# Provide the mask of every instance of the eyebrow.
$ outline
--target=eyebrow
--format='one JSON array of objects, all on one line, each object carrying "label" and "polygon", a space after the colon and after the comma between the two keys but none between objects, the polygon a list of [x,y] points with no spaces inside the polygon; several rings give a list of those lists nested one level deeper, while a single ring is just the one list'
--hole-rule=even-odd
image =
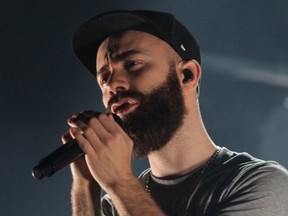
[{"label": "eyebrow", "polygon": [[[132,50],[128,50],[123,52],[123,53],[118,54],[112,53],[107,53],[105,56],[105,57],[108,61],[107,62],[109,62],[109,58],[110,59],[114,62],[127,60],[126,59],[129,57],[136,54],[143,54],[143,52],[139,50],[133,49]],[[107,70],[108,67],[109,69],[109,64],[107,63],[106,64],[102,66],[99,70],[96,71],[96,76],[102,73]]]},{"label": "eyebrow", "polygon": [[122,61],[128,58],[129,56],[137,54],[142,54],[144,53],[139,50],[133,49],[134,50],[130,50],[124,51],[125,52],[119,54],[115,54],[111,53],[109,56],[112,60],[113,61]]}]

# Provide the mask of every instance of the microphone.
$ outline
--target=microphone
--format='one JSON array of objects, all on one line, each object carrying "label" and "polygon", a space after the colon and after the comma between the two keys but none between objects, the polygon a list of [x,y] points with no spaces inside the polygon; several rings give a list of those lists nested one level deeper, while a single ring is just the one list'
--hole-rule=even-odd
[{"label": "microphone", "polygon": [[[71,140],[54,151],[39,161],[38,165],[35,166],[32,171],[32,176],[37,179],[42,179],[45,177],[50,177],[60,170],[62,169],[80,157],[84,154],[79,146],[75,140]],[[120,118],[116,115],[112,114],[114,119],[118,124],[118,125],[122,126],[122,122]]]}]

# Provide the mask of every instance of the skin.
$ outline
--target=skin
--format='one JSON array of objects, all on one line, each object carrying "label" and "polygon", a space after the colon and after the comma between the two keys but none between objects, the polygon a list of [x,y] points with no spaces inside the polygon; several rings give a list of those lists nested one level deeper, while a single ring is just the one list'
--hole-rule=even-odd
[{"label": "skin", "polygon": [[[214,152],[216,147],[208,135],[202,122],[197,96],[197,88],[201,75],[201,68],[197,61],[193,60],[183,62],[176,52],[165,42],[147,33],[135,31],[126,31],[121,38],[115,55],[109,56],[108,47],[108,39],[103,42],[97,52],[96,64],[97,72],[96,77],[101,90],[103,103],[106,108],[109,99],[119,91],[134,90],[143,93],[148,93],[166,81],[169,69],[169,62],[174,61],[187,112],[183,124],[168,143],[159,151],[151,152],[147,155],[153,175],[160,177],[172,176],[185,174],[205,163]],[[74,115],[67,121],[71,128],[68,134],[63,135],[63,142],[74,137],[86,156],[71,164],[71,169],[73,178],[72,191],[72,197],[73,215],[100,215],[99,208],[100,187],[108,193],[120,215],[165,215],[157,205],[146,192],[133,174],[131,166],[131,161],[133,149],[133,142],[125,132],[114,121],[111,115],[101,114],[94,118],[90,111]],[[184,78],[182,70],[189,69],[193,74],[193,79],[186,83],[181,82]],[[131,50],[138,50],[122,59],[114,57]],[[134,105],[128,112],[133,112],[137,107],[137,100]],[[121,118],[125,117],[125,113],[119,114]]]}]

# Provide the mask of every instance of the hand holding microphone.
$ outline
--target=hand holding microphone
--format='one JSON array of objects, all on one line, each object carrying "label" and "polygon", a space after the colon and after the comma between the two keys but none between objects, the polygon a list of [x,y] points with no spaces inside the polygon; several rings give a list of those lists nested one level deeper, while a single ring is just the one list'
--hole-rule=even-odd
[{"label": "hand holding microphone", "polygon": [[[38,165],[33,168],[32,173],[33,177],[39,179],[41,179],[45,177],[49,177],[53,175],[57,172],[65,167],[80,157],[84,154],[82,150],[75,139],[69,141],[65,144],[54,151],[39,161]],[[92,117],[97,117],[102,113],[91,111],[86,111],[74,116],[70,120],[74,119],[73,120],[81,122],[81,123],[84,128],[86,123],[87,125]],[[117,115],[113,115],[113,119],[121,126],[121,120]],[[93,130],[97,130],[97,127],[96,129]],[[78,129],[73,129],[76,130]]]}]

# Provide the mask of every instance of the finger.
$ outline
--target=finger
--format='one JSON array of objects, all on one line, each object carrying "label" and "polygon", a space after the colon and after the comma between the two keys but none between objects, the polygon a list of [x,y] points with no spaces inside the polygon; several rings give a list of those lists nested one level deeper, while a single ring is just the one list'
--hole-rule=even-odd
[{"label": "finger", "polygon": [[[122,134],[124,133],[120,127],[115,121],[113,117],[114,116],[99,113],[92,111],[83,111],[83,112],[76,114],[75,114],[68,120],[68,124],[72,127],[78,128],[85,137],[89,140],[91,144],[93,144],[94,148],[98,148],[97,146],[100,144],[106,144],[109,139],[110,141],[111,137],[111,136],[115,136],[118,133]],[[96,117],[90,117],[92,116],[98,116]]]},{"label": "finger", "polygon": [[[101,141],[101,144],[107,144],[108,141],[111,140],[111,137],[115,136],[117,132],[117,130],[113,129],[113,122],[114,122],[114,126],[118,127],[117,124],[109,117],[105,114],[101,114],[96,118],[92,118],[89,122],[89,127],[93,128],[95,133],[100,141]],[[111,123],[112,121],[112,125],[111,127]]]},{"label": "finger", "polygon": [[[115,118],[114,118],[112,114],[106,114],[98,112],[87,110],[89,111],[84,111],[79,115],[78,119],[81,119],[82,115],[87,116],[85,117],[84,118],[84,122],[88,124],[89,125],[94,125],[93,124],[93,121],[92,124],[91,124],[90,120],[94,119],[95,118],[100,122],[100,126],[101,124],[106,130],[109,129],[105,127],[105,123],[108,122],[109,124],[110,120],[116,121],[115,120],[116,117],[119,118],[117,115]],[[97,128],[97,120],[94,124],[95,128]],[[86,118],[87,119],[89,120],[85,122]],[[110,118],[107,118],[108,117]],[[108,131],[109,133],[109,130]]]},{"label": "finger", "polygon": [[88,110],[80,112],[86,115],[88,115],[92,117],[98,117],[101,113],[96,111]]},{"label": "finger", "polygon": [[116,122],[117,124],[121,126],[122,125],[122,121],[121,121],[120,117],[117,116],[117,115],[110,113],[106,113],[106,114],[94,111],[88,110],[86,111],[82,111],[81,114],[89,116],[92,118],[92,117],[96,117],[98,120],[99,118],[97,117],[101,116],[100,118],[103,117],[107,116],[112,120]]},{"label": "finger", "polygon": [[112,114],[104,114],[106,115],[102,114],[104,115],[99,115],[98,119],[99,121],[107,131],[111,134],[112,134],[123,131],[121,126],[121,122],[116,121]]},{"label": "finger", "polygon": [[75,123],[77,121],[81,121],[85,123],[88,123],[93,116],[81,113],[76,113],[74,114],[69,118],[67,122],[68,122],[69,125]]},{"label": "finger", "polygon": [[[87,124],[90,128],[91,127],[100,139],[101,140],[102,140],[101,137],[105,137],[110,135],[110,131],[106,128],[104,123],[107,121],[111,121],[107,116],[106,114],[101,113],[98,113],[92,117]],[[82,113],[85,115],[86,115],[86,113]],[[93,114],[92,112],[91,114]],[[89,115],[88,113],[87,115]]]},{"label": "finger", "polygon": [[61,138],[62,143],[64,144],[73,139],[70,133],[68,132],[64,134],[63,134]]},{"label": "finger", "polygon": [[[88,123],[92,125],[95,123],[96,125],[96,120],[104,127],[105,131],[105,133],[97,133],[97,135],[101,141],[101,144],[104,145],[109,148],[114,148],[114,146],[118,144],[123,145],[121,144],[129,142],[128,136],[122,129],[114,120],[113,116],[110,115],[100,114],[97,119],[94,118]],[[97,149],[99,148],[95,145],[94,148]]]},{"label": "finger", "polygon": [[[90,120],[94,117],[98,119],[98,120],[100,119],[101,124],[105,123],[106,120],[111,121],[106,118],[107,115],[111,120],[112,120],[117,122],[119,126],[120,124],[121,126],[121,120],[118,116],[111,114],[104,114],[102,113],[89,110],[85,111],[80,112],[82,113],[77,113],[72,116],[72,117],[68,119],[68,124],[75,127],[75,126],[74,122],[79,121],[81,121],[88,125],[89,125]],[[104,127],[105,129],[105,125],[103,125]]]},{"label": "finger", "polygon": [[101,113],[99,112],[88,110],[84,111],[83,111],[80,113],[73,115],[75,118],[80,120],[86,123],[88,123],[89,122],[91,118],[95,117],[97,118]]},{"label": "finger", "polygon": [[72,114],[72,117],[68,119],[68,124],[73,127],[77,127],[77,124],[75,124],[79,121],[81,121],[86,124],[89,125],[90,120],[94,117],[96,117],[97,118],[100,113],[95,112],[91,111],[82,111],[84,112],[74,114],[73,116]]},{"label": "finger", "polygon": [[[98,129],[102,127],[103,131],[102,133],[107,133],[104,129],[99,123],[97,125],[98,120],[96,119],[93,120],[90,120],[89,124],[88,122],[88,125],[83,122],[79,120],[75,120],[77,121],[72,124],[75,126],[74,129],[77,128],[78,132],[83,136],[84,136],[87,141],[96,149],[99,148],[101,143],[102,143],[101,139],[99,139],[98,133],[100,133],[102,132]],[[93,123],[94,121],[94,125]],[[95,132],[96,131],[98,132]]]},{"label": "finger", "polygon": [[69,133],[70,133],[72,138],[75,139],[79,146],[85,155],[86,154],[93,154],[91,155],[95,154],[95,150],[88,140],[83,136],[79,130],[80,129],[74,128],[70,128]]}]

